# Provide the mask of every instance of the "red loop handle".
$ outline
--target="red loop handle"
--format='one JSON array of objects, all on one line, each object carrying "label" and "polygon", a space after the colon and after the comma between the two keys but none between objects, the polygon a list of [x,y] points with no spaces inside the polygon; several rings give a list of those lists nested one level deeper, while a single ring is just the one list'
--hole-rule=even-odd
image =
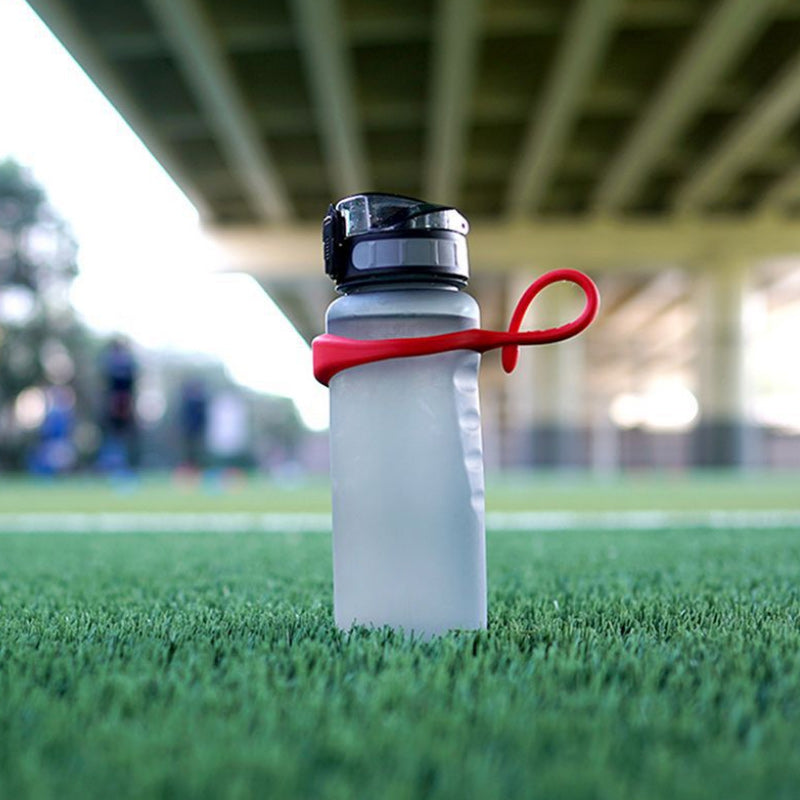
[{"label": "red loop handle", "polygon": [[[596,285],[587,275],[575,269],[558,269],[549,272],[536,279],[523,294],[515,308],[507,331],[495,331],[474,328],[435,336],[371,340],[359,340],[327,334],[315,338],[312,343],[314,375],[321,384],[328,385],[332,377],[342,370],[368,363],[389,359],[427,355],[458,350],[470,350],[482,353],[502,346],[502,366],[509,374],[517,364],[519,346],[552,343],[571,338],[586,329],[597,316],[600,299]],[[567,281],[578,285],[584,293],[586,301],[582,312],[572,321],[558,327],[520,333],[520,326],[527,310],[535,297],[546,287],[560,281]]]}]

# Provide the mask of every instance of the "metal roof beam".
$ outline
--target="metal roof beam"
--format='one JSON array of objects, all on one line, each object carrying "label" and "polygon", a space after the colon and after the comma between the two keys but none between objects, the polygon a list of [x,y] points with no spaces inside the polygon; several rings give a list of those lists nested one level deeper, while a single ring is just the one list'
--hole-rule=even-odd
[{"label": "metal roof beam", "polygon": [[562,37],[561,45],[541,99],[536,103],[531,112],[521,150],[513,170],[506,204],[509,215],[518,217],[535,210],[545,196],[549,183],[596,67],[606,47],[620,0],[581,0],[574,12]]},{"label": "metal roof beam", "polygon": [[177,162],[174,154],[157,133],[158,126],[143,113],[138,104],[119,79],[113,67],[86,33],[84,28],[62,0],[29,0],[30,6],[55,35],[99,89],[117,110],[148,150],[186,195],[203,219],[209,219],[212,215],[201,193],[187,173]]},{"label": "metal roof beam", "polygon": [[763,148],[787,129],[800,116],[800,55],[796,55],[784,68],[768,88],[760,94],[745,113],[741,115],[715,149],[679,190],[675,202],[675,209],[680,212],[692,212],[720,196],[736,176],[752,164]]},{"label": "metal roof beam", "polygon": [[358,119],[353,89],[354,81],[341,22],[338,0],[293,0],[294,14],[317,119],[317,126],[322,142],[331,188],[339,197],[367,190],[370,186],[364,146]]},{"label": "metal roof beam", "polygon": [[426,199],[449,203],[456,202],[462,171],[466,143],[468,106],[475,72],[483,0],[440,0],[433,43],[433,62],[424,184]]},{"label": "metal roof beam", "polygon": [[[776,256],[800,255],[800,226],[785,220],[768,217],[751,218],[646,220],[642,219],[599,219],[592,223],[570,220],[506,224],[475,223],[469,237],[470,259],[477,274],[486,275],[529,267],[536,274],[552,268],[577,266],[589,270],[650,274],[683,265],[687,270],[701,271],[709,265],[709,253],[718,261],[757,261]],[[319,225],[309,224],[269,228],[253,226],[234,226],[205,229],[221,259],[219,266],[251,272],[256,276],[317,274],[319,270]]]},{"label": "metal roof beam", "polygon": [[757,207],[759,212],[766,213],[776,212],[793,203],[800,203],[800,168],[795,167],[777,181],[766,193]]},{"label": "metal roof beam", "polygon": [[623,207],[632,199],[670,143],[678,136],[714,89],[714,85],[735,59],[760,32],[774,5],[774,0],[721,0],[695,34],[638,121],[598,187],[592,204],[597,212],[610,213]]},{"label": "metal roof beam", "polygon": [[210,24],[197,0],[145,0],[147,5],[169,43],[183,77],[193,94],[232,169],[246,192],[257,214],[267,221],[284,221],[292,214],[284,185],[263,142],[223,51]]},{"label": "metal roof beam", "polygon": [[630,334],[646,328],[656,319],[675,308],[686,297],[689,288],[685,273],[676,269],[668,270],[658,273],[643,287],[636,293],[615,307],[612,314],[605,323],[613,328],[615,334]]}]

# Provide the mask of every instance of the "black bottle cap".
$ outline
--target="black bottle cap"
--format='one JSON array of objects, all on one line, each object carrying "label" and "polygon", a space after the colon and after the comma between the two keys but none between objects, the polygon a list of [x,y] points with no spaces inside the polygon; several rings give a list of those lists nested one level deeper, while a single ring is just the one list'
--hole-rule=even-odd
[{"label": "black bottle cap", "polygon": [[322,224],[325,271],[342,291],[371,283],[407,281],[441,282],[461,287],[467,283],[469,275],[466,235],[469,230],[468,222],[456,209],[398,195],[374,193],[365,193],[347,197],[330,206]]}]

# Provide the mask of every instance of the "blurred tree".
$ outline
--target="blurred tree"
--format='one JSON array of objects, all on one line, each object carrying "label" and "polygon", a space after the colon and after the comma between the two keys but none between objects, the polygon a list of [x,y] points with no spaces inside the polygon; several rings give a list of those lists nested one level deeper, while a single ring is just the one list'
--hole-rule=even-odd
[{"label": "blurred tree", "polygon": [[44,190],[35,182],[28,171],[12,160],[0,161],[0,467],[21,467],[25,449],[44,417],[47,400],[46,386],[69,386],[76,395],[82,394],[81,369],[90,359],[82,358],[89,343],[88,333],[78,322],[70,304],[69,290],[77,271],[77,244],[68,226],[48,203]]}]

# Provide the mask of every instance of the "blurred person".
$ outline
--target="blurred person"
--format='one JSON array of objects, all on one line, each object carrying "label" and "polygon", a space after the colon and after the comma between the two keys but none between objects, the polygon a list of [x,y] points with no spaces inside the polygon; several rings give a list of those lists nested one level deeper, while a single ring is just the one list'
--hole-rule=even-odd
[{"label": "blurred person", "polygon": [[222,467],[240,467],[248,464],[251,458],[250,445],[250,425],[247,405],[244,398],[238,393],[228,389],[217,394],[210,403],[207,434],[206,440],[209,452],[216,465]]},{"label": "blurred person", "polygon": [[119,337],[111,340],[102,357],[101,364],[101,374],[105,385],[103,415],[104,442],[100,454],[100,466],[106,469],[117,470],[126,470],[138,466],[138,429],[135,411],[135,396],[138,373],[138,366],[128,342]]},{"label": "blurred person", "polygon": [[39,432],[40,440],[30,455],[28,462],[29,471],[39,475],[55,475],[64,473],[74,468],[77,462],[77,450],[73,440],[75,424],[75,394],[68,386],[54,386],[47,390],[47,409]]},{"label": "blurred person", "polygon": [[200,470],[205,464],[205,443],[208,418],[208,394],[204,382],[198,378],[192,378],[185,381],[181,389],[180,418],[183,448],[184,465],[194,470]]}]

